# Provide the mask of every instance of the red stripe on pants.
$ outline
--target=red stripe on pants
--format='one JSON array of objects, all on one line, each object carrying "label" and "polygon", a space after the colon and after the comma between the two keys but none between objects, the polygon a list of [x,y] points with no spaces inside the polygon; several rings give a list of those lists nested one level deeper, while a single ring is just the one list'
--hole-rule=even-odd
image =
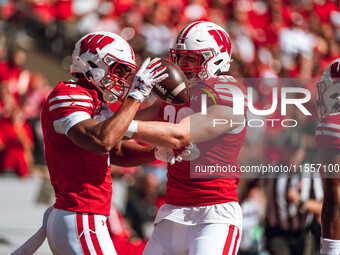
[{"label": "red stripe on pants", "polygon": [[[84,255],[91,255],[91,254],[88,248],[86,241],[85,236],[83,232],[84,231],[83,224],[83,214],[81,213],[77,213],[76,215],[77,229],[78,233],[78,237],[79,237],[82,249],[83,249]],[[85,215],[84,216],[85,218]]]},{"label": "red stripe on pants", "polygon": [[237,246],[240,234],[239,229],[236,229],[237,233],[235,240],[234,246],[232,254],[235,255],[236,255]]},{"label": "red stripe on pants", "polygon": [[89,214],[89,227],[91,231],[90,232],[91,239],[95,250],[97,255],[103,255],[102,249],[101,248],[97,237],[95,225],[94,214]]},{"label": "red stripe on pants", "polygon": [[222,255],[228,255],[229,253],[230,248],[234,231],[235,230],[235,226],[230,224],[228,233],[225,244]]}]

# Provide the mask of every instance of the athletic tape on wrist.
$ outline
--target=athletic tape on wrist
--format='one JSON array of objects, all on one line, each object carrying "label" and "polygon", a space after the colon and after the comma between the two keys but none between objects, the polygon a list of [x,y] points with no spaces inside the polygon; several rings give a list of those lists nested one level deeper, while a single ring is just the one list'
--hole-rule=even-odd
[{"label": "athletic tape on wrist", "polygon": [[340,240],[336,240],[323,238],[322,237],[320,238],[321,244],[320,254],[329,255],[338,255],[340,252]]},{"label": "athletic tape on wrist", "polygon": [[132,136],[135,135],[133,134],[137,132],[138,126],[138,122],[134,120],[133,119],[128,128],[128,129],[125,134],[126,137],[132,138]]},{"label": "athletic tape on wrist", "polygon": [[138,100],[142,103],[146,97],[142,94],[143,93],[137,90],[133,90],[133,91],[129,93],[129,96],[134,98]]}]

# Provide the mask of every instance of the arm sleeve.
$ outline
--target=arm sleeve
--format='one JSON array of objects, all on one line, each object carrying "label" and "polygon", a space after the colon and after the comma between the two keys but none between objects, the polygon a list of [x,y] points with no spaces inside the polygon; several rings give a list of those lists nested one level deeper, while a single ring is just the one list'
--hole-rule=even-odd
[{"label": "arm sleeve", "polygon": [[91,117],[88,113],[81,111],[76,111],[78,112],[74,112],[53,122],[53,126],[56,132],[60,134],[67,134],[70,128],[82,121],[88,119],[92,118]]}]

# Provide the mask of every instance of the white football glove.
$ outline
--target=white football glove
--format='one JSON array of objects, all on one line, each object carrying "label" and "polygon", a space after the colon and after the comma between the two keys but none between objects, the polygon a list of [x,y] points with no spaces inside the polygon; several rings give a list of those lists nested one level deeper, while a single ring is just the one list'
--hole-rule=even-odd
[{"label": "white football glove", "polygon": [[166,66],[159,67],[161,66],[161,62],[157,62],[153,64],[149,67],[148,66],[150,62],[150,58],[147,58],[142,64],[139,70],[135,76],[133,83],[133,88],[129,95],[130,96],[134,98],[139,100],[142,104],[143,100],[148,97],[154,85],[159,83],[168,77],[168,74],[161,74],[166,70]]},{"label": "white football glove", "polygon": [[182,158],[178,156],[179,157],[175,157],[175,156],[172,149],[162,148],[164,147],[157,147],[156,145],[154,152],[155,158],[162,161],[163,162],[169,162],[171,166],[172,165],[177,161],[180,162],[182,161]]},{"label": "white football glove", "polygon": [[184,147],[184,150],[181,151],[181,155],[180,153],[176,158],[177,161],[181,162],[183,159],[184,157],[184,160],[188,161],[190,160],[191,150],[191,148],[192,150],[194,146],[191,142],[189,145]]},{"label": "white football glove", "polygon": [[190,156],[191,152],[191,150],[194,146],[191,142],[189,145],[184,147],[184,149],[180,155],[185,156]]}]

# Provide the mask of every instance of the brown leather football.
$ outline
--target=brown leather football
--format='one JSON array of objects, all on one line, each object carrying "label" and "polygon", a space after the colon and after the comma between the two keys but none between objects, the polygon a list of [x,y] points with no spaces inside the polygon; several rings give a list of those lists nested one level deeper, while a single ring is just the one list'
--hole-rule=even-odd
[{"label": "brown leather football", "polygon": [[154,58],[149,65],[151,65],[156,62],[160,61],[163,64],[161,65],[166,67],[165,73],[169,75],[167,78],[158,84],[155,85],[152,90],[152,93],[159,98],[167,103],[172,104],[181,105],[186,103],[189,99],[188,82],[186,77],[181,69],[175,64],[168,60],[164,58]]}]

